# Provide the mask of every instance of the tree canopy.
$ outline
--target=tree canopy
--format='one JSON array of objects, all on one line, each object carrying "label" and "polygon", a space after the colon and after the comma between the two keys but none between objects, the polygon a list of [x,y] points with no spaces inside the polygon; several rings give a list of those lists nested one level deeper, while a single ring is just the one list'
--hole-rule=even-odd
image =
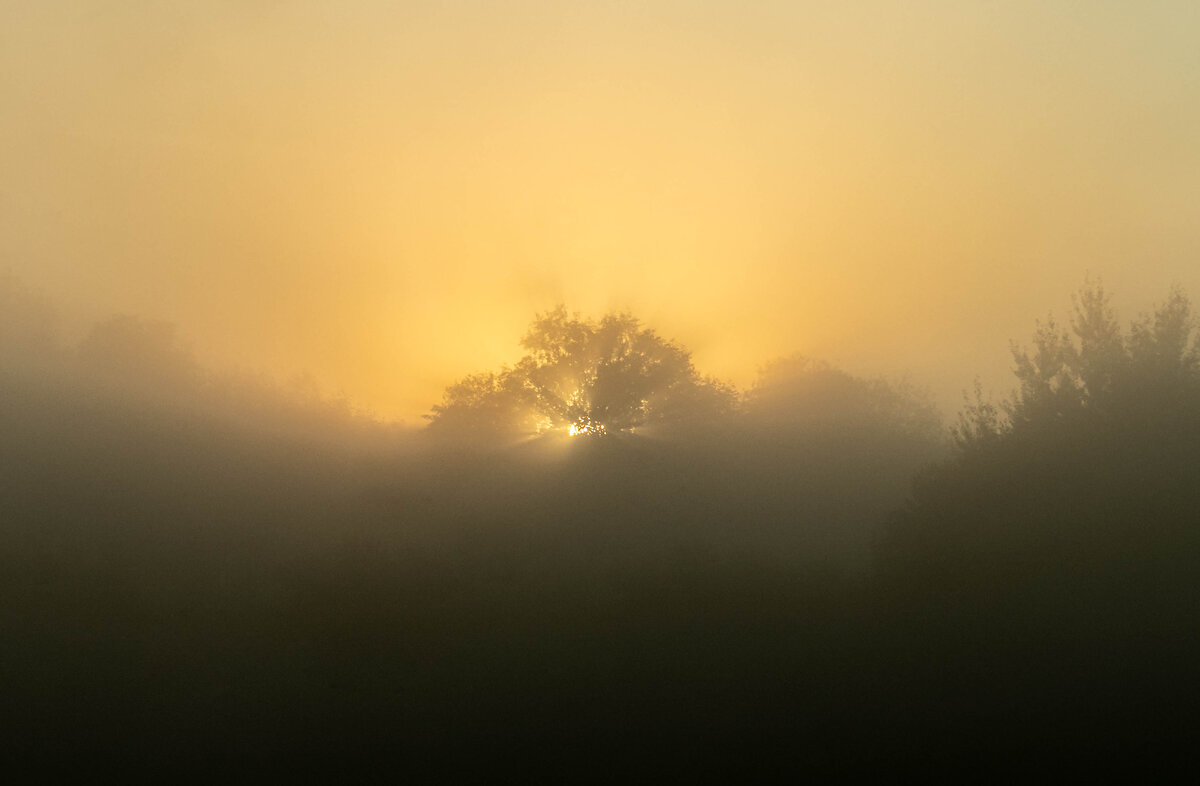
[{"label": "tree canopy", "polygon": [[644,327],[631,314],[610,314],[597,321],[585,319],[560,307],[536,317],[521,343],[528,353],[512,366],[499,372],[471,375],[450,386],[430,417],[433,430],[492,436],[525,436],[555,432],[593,436],[613,434],[651,425],[683,427],[731,412],[737,397],[732,387],[697,374],[687,350]]},{"label": "tree canopy", "polygon": [[866,379],[854,376],[826,362],[797,355],[776,360],[761,368],[756,384],[746,394],[743,409],[751,425],[759,425],[775,430],[829,430],[844,438],[849,438],[852,431],[865,431],[880,436],[888,433],[912,437],[932,443],[941,441],[942,430],[940,417],[928,394],[902,382],[892,382],[882,378]]}]

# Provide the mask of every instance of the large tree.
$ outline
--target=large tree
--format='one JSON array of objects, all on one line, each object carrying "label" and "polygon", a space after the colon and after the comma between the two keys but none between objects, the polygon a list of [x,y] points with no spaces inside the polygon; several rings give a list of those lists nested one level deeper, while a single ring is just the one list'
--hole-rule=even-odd
[{"label": "large tree", "polygon": [[509,369],[467,377],[447,389],[442,403],[433,407],[430,427],[440,432],[467,432],[483,436],[515,436],[560,433],[595,436],[608,435],[651,425],[683,427],[716,418],[732,410],[737,396],[731,387],[698,375],[687,350],[644,327],[629,314],[610,314],[595,322],[558,308],[537,316],[521,343],[528,353]]}]

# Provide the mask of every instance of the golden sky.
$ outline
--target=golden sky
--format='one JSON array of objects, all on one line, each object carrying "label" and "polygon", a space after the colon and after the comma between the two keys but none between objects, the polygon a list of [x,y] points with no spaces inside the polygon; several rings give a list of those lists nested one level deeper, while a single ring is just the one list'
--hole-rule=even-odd
[{"label": "golden sky", "polygon": [[454,378],[516,359],[517,341],[534,313],[558,304],[595,315],[620,307],[691,348],[699,369],[745,385],[763,362],[796,350],[865,374],[907,375],[951,407],[976,374],[1000,393],[1009,387],[1008,339],[1027,340],[1035,319],[1064,311],[1087,273],[1104,279],[1126,318],[1150,307],[1178,282],[1200,301],[1200,6],[1194,2],[728,2],[712,0],[571,2],[0,1],[0,265],[58,300],[79,321],[118,310],[177,322],[207,363],[267,370],[283,378],[307,369],[323,386],[387,416],[417,419]]}]

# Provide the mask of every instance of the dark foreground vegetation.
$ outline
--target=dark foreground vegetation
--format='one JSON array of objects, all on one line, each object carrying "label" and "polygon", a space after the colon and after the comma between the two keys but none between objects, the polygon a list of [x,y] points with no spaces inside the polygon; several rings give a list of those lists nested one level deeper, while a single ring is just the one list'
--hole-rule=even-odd
[{"label": "dark foreground vegetation", "polygon": [[1005,405],[976,400],[946,445],[932,411],[917,394],[800,359],[773,364],[746,396],[696,376],[685,353],[622,317],[594,324],[551,313],[530,334],[527,364],[452,387],[428,430],[386,428],[342,408],[251,381],[202,374],[165,328],[123,317],[100,324],[73,349],[56,340],[49,309],[8,281],[0,293],[0,678],[6,761],[179,776],[213,765],[247,771],[355,772],[393,781],[415,772],[521,772],[538,779],[653,776],[638,764],[652,761],[674,776],[782,768],[793,772],[965,761],[984,767],[1019,768],[1035,753],[1125,759],[1183,753],[1195,723],[1200,603],[1200,372],[1186,300],[1176,293],[1151,317],[1122,332],[1096,287],[1082,293],[1071,335],[1047,324],[1017,357],[1018,394]]}]

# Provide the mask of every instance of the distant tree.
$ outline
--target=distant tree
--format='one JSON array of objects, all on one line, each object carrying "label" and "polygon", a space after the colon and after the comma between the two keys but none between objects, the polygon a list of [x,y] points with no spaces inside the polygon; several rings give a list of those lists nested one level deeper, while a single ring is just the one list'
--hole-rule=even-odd
[{"label": "distant tree", "polygon": [[129,315],[114,315],[94,325],[78,346],[78,356],[81,363],[92,372],[110,380],[124,384],[132,384],[166,391],[194,383],[200,371],[189,348],[179,341],[175,327],[172,323],[143,319]]},{"label": "distant tree", "polygon": [[756,383],[747,393],[743,407],[744,413],[751,424],[758,423],[774,429],[786,428],[825,429],[844,435],[851,429],[859,429],[880,435],[886,431],[939,443],[942,439],[941,420],[936,408],[927,395],[905,384],[881,379],[866,379],[854,376],[825,362],[798,355],[773,361],[763,368]]},{"label": "distant tree", "polygon": [[561,307],[536,317],[521,343],[528,353],[509,369],[467,377],[446,389],[443,402],[433,407],[430,426],[435,431],[517,436],[553,432],[595,436],[618,433],[649,425],[682,427],[725,415],[733,410],[737,396],[731,387],[697,374],[685,349],[645,328],[629,314],[609,314],[597,322],[580,318]]},{"label": "distant tree", "polygon": [[0,359],[11,359],[19,357],[27,359],[54,353],[58,347],[58,314],[48,300],[28,289],[8,271],[0,271]]}]

